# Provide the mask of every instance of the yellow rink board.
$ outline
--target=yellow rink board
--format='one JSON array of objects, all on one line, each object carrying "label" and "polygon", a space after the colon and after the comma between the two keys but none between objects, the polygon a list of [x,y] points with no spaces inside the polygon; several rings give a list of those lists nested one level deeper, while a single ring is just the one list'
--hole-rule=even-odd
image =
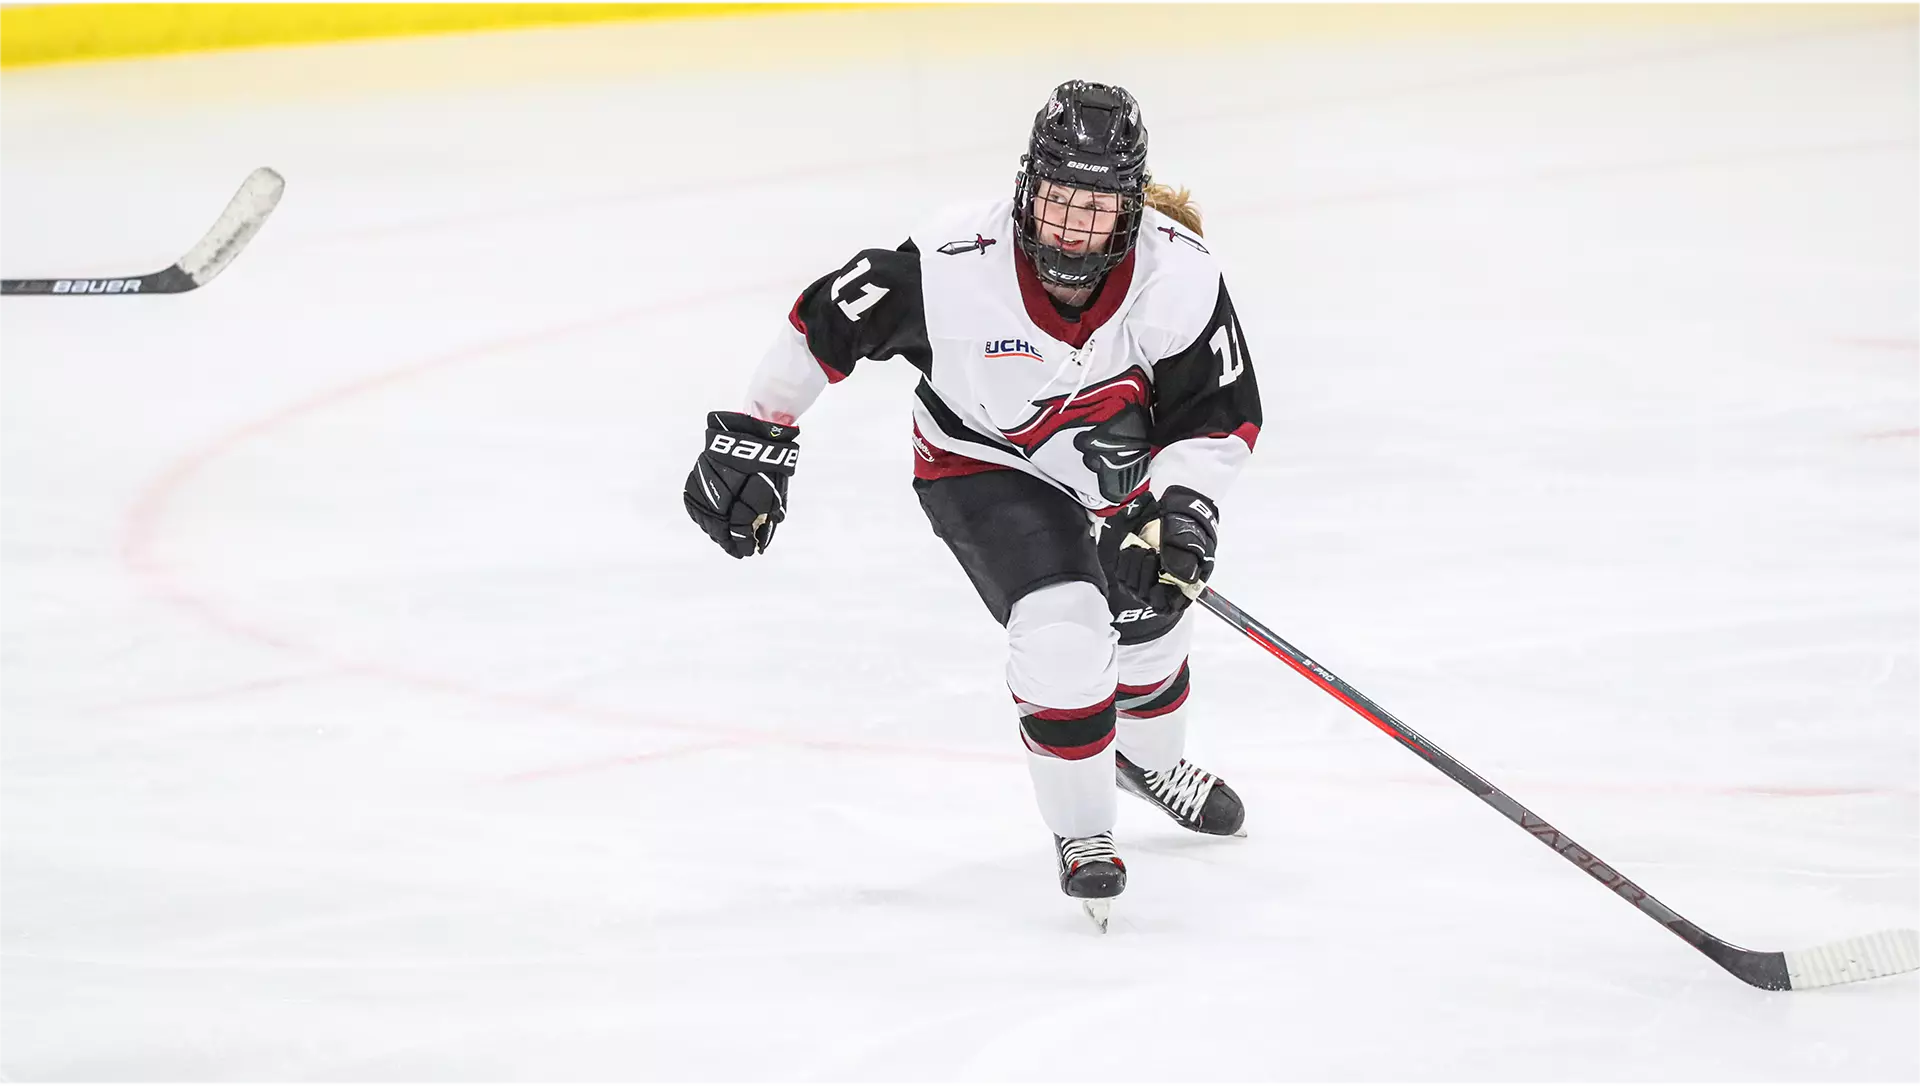
[{"label": "yellow rink board", "polygon": [[64,61],[317,42],[587,23],[840,8],[897,8],[930,0],[87,0],[78,4],[42,4],[0,9],[0,67]]},{"label": "yellow rink board", "polygon": [[[0,67],[232,48],[585,23],[852,8],[907,8],[945,4],[1000,4],[1019,0],[85,0],[0,6]],[[1163,0],[1155,6],[1161,19],[1208,19],[1223,41],[1250,36],[1342,35],[1562,27],[1749,21],[1779,17],[1920,17],[1920,0]],[[1125,1],[1057,0],[1045,5],[1063,17],[1105,9],[1139,12],[1141,5]]]}]

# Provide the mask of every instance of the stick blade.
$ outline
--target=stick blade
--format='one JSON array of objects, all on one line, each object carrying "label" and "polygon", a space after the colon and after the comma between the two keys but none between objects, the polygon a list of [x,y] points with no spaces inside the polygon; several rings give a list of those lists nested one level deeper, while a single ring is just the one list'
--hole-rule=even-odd
[{"label": "stick blade", "polygon": [[215,277],[235,258],[264,223],[279,202],[285,187],[284,178],[271,168],[260,167],[248,176],[208,232],[176,265],[195,287],[204,285]]},{"label": "stick blade", "polygon": [[1821,987],[1879,978],[1920,969],[1920,933],[1912,929],[1893,929],[1825,944],[1805,950],[1784,952],[1785,962],[1792,989]]}]

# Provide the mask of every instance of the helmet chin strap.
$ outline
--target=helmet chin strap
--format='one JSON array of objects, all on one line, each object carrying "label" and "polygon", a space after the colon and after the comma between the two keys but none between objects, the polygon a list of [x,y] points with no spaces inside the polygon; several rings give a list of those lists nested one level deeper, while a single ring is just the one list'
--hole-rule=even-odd
[{"label": "helmet chin strap", "polygon": [[[1072,291],[1086,291],[1089,297],[1105,278],[1105,270],[1094,270],[1085,282],[1076,283],[1061,279],[1054,271],[1058,264],[1072,259],[1059,247],[1041,243],[1037,248],[1033,262],[1040,279],[1050,286]],[[1091,254],[1099,257],[1105,254]]]},{"label": "helmet chin strap", "polygon": [[[1105,273],[1099,273],[1090,282],[1083,284],[1066,283],[1050,276],[1040,261],[1029,258],[1028,263],[1033,269],[1040,284],[1051,296],[1064,305],[1079,307],[1086,305],[1105,280]],[[1043,248],[1041,252],[1060,251],[1051,246]],[[1062,297],[1063,292],[1072,297]]]}]

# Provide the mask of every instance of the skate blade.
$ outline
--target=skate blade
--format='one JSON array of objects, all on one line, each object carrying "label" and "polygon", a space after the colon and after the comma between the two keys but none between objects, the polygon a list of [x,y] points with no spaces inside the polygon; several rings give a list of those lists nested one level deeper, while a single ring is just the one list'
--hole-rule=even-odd
[{"label": "skate blade", "polygon": [[1111,913],[1112,903],[1111,899],[1082,899],[1081,904],[1084,912],[1094,923],[1103,935],[1108,931]]}]

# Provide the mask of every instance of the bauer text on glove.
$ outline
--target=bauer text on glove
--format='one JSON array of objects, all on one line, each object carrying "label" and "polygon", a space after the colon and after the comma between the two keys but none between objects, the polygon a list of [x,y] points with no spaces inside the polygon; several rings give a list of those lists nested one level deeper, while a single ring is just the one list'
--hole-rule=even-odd
[{"label": "bauer text on glove", "polygon": [[711,412],[708,416],[704,447],[687,479],[684,500],[689,515],[725,552],[739,559],[764,551],[786,514],[787,490],[798,461],[797,427],[770,423],[739,412]]}]

